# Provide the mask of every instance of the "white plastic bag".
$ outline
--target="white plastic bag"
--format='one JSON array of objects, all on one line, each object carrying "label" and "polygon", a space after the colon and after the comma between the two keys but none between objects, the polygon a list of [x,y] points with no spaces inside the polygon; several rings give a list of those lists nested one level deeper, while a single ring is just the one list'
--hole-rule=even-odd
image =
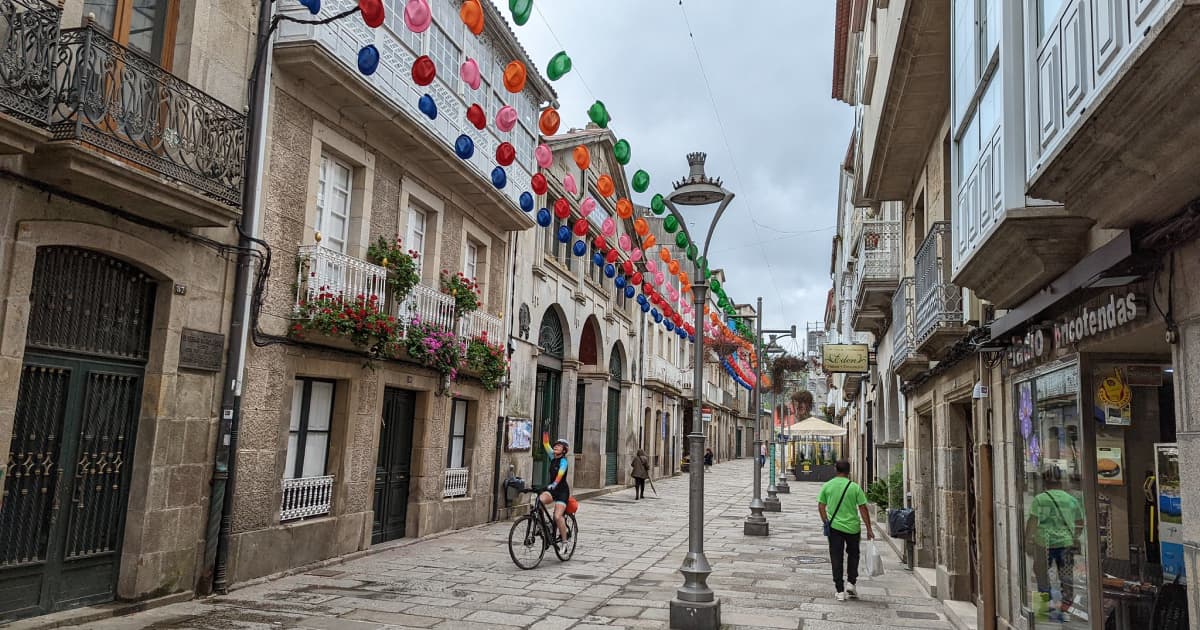
[{"label": "white plastic bag", "polygon": [[875,541],[868,541],[866,552],[865,573],[865,577],[877,577],[884,574],[883,562]]}]

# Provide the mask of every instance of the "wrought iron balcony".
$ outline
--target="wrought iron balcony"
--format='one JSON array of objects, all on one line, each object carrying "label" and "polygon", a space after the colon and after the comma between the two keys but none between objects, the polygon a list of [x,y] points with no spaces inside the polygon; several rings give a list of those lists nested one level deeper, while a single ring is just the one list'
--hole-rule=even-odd
[{"label": "wrought iron balcony", "polygon": [[[90,25],[61,32],[54,65],[54,96],[49,115],[50,130],[55,141],[68,141],[91,150],[86,172],[104,185],[107,172],[129,171],[128,176],[148,172],[155,176],[112,185],[122,187],[126,194],[140,195],[171,207],[181,204],[179,192],[138,190],[159,184],[154,180],[165,179],[176,187],[180,185],[226,210],[191,210],[196,216],[176,222],[198,225],[226,225],[241,205],[246,116],[177,77],[135,51],[125,48],[96,26]],[[108,166],[113,160],[126,166],[117,170]],[[141,203],[124,203],[132,207]]]},{"label": "wrought iron balcony", "polygon": [[480,339],[493,345],[502,343],[504,339],[503,324],[500,318],[481,311],[475,311],[460,319],[460,336],[469,339]]},{"label": "wrought iron balcony", "polygon": [[917,254],[915,263],[916,271],[916,342],[918,350],[930,357],[935,357],[964,333],[961,289],[951,282],[951,259],[952,252],[951,227],[949,222],[939,222],[933,225]]},{"label": "wrought iron balcony", "polygon": [[854,308],[852,322],[855,329],[877,333],[881,331],[888,316],[891,297],[899,282],[900,265],[902,248],[900,223],[896,221],[865,220],[854,249],[857,253],[853,290]]},{"label": "wrought iron balcony", "polygon": [[902,279],[892,301],[892,319],[891,330],[893,350],[891,368],[903,380],[907,380],[929,366],[925,357],[917,353],[915,329],[915,291],[912,277]]},{"label": "wrought iron balcony", "polygon": [[330,513],[334,476],[315,476],[309,477],[282,479],[282,493],[280,522],[325,515]]},{"label": "wrought iron balcony", "polygon": [[445,470],[444,477],[443,498],[462,497],[466,496],[468,492],[469,476],[469,468],[450,468]]},{"label": "wrought iron balcony", "polygon": [[453,297],[423,284],[415,285],[404,300],[396,305],[397,313],[397,319],[406,325],[414,321],[432,324],[446,331],[452,330],[455,317],[455,305]]},{"label": "wrought iron balcony", "polygon": [[49,138],[47,129],[54,87],[54,68],[60,33],[61,7],[44,0],[0,0],[0,111],[9,116],[0,118],[0,153],[31,153],[37,144]]},{"label": "wrought iron balcony", "polygon": [[381,306],[386,298],[386,283],[387,273],[386,268],[316,245],[298,247],[297,307],[304,301],[310,301],[324,295],[337,299],[355,300],[360,296],[365,299],[374,298]]}]

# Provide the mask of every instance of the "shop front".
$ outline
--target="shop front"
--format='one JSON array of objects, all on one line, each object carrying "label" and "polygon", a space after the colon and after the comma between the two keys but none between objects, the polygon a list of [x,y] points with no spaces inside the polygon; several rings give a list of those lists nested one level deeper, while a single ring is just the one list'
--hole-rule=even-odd
[{"label": "shop front", "polygon": [[1186,577],[1183,566],[1173,365],[1163,323],[1154,313],[1150,282],[1114,288],[1084,290],[1049,309],[1033,323],[1014,330],[1005,357],[1005,383],[1010,404],[1020,521],[1013,537],[1020,550],[1015,587],[1021,590],[1021,613],[1030,628],[1127,630],[1187,628]]}]

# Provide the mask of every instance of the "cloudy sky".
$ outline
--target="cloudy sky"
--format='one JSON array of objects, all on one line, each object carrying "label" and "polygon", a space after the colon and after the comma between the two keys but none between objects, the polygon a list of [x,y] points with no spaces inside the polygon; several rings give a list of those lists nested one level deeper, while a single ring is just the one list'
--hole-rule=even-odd
[{"label": "cloudy sky", "polygon": [[[838,166],[844,154],[852,124],[852,109],[830,98],[834,1],[754,0],[744,2],[709,0],[535,0],[533,17],[515,32],[540,69],[557,51],[565,49],[575,63],[572,72],[556,83],[564,129],[586,125],[587,109],[595,99],[603,100],[614,120],[610,127],[634,147],[628,174],[641,167],[651,175],[651,190],[633,200],[646,205],[654,192],[669,193],[671,182],[687,174],[686,153],[706,151],[708,175],[720,177],[736,196],[714,235],[710,255],[714,267],[726,269],[728,295],[740,303],[764,297],[765,328],[784,328],[822,319],[829,278],[830,240],[834,232]],[[506,0],[493,0],[509,16]]]}]

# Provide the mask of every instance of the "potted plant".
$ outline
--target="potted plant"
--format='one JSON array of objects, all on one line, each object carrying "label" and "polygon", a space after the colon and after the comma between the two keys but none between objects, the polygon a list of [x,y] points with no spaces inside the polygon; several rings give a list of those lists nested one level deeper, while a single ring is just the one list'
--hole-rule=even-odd
[{"label": "potted plant", "polygon": [[481,298],[481,292],[478,284],[474,278],[467,278],[461,271],[451,275],[448,270],[442,269],[441,274],[441,292],[454,298],[456,318],[461,318],[479,309]]},{"label": "potted plant", "polygon": [[489,344],[485,338],[471,339],[467,344],[466,353],[466,368],[478,375],[485,390],[490,391],[496,390],[502,382],[508,368],[508,363],[503,346]]},{"label": "potted plant", "polygon": [[364,349],[373,355],[384,353],[388,344],[394,341],[398,333],[397,319],[381,310],[378,297],[358,295],[353,299],[347,299],[341,295],[332,293],[325,287],[321,287],[315,296],[301,300],[296,309],[294,322],[288,333],[295,338],[303,338],[305,334],[314,333],[347,339],[357,348]]},{"label": "potted plant", "polygon": [[381,236],[375,244],[369,246],[367,252],[368,259],[387,270],[387,283],[389,294],[397,304],[402,302],[420,281],[420,276],[418,264],[419,252],[412,250],[402,250],[402,240],[398,238],[391,244]]},{"label": "potted plant", "polygon": [[467,350],[466,343],[453,332],[444,330],[436,325],[423,322],[418,318],[414,318],[402,342],[404,349],[413,360],[437,371],[443,376],[443,390],[447,389],[450,383],[457,379],[458,372],[462,367]]}]

